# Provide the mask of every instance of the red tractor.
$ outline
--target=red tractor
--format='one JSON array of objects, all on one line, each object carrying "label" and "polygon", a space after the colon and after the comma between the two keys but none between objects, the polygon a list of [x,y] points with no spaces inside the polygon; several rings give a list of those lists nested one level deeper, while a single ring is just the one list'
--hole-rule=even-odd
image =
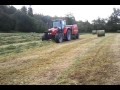
[{"label": "red tractor", "polygon": [[53,39],[54,40],[58,43],[64,42],[62,41],[65,40],[69,41],[74,38],[77,39],[79,39],[79,34],[77,24],[70,25],[66,25],[66,21],[61,19],[57,20],[54,20],[52,24],[54,24],[52,26],[54,27],[50,29],[47,30],[49,31],[44,32],[44,35],[42,37],[42,41],[45,40]]}]

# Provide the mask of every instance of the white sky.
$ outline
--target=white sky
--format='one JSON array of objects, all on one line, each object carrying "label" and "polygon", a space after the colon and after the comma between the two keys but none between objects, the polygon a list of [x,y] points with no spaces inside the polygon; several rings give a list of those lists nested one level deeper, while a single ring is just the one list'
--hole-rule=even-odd
[{"label": "white sky", "polygon": [[[31,5],[33,9],[33,13],[41,14],[45,15],[56,16],[54,15],[59,16],[64,16],[68,13],[70,12],[73,13],[74,17],[75,15],[75,18],[77,21],[80,20],[84,21],[87,20],[91,22],[93,19],[97,19],[98,17],[102,18],[106,18],[110,16],[113,11],[113,8],[120,8],[120,5]],[[12,5],[18,9],[19,9],[24,5]],[[25,5],[23,6],[29,7],[29,5]]]}]

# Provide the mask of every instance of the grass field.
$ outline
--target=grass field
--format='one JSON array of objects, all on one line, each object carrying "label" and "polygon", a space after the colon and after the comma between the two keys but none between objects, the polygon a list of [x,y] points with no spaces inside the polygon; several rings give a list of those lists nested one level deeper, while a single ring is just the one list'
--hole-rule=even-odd
[{"label": "grass field", "polygon": [[21,84],[41,84],[46,85],[51,84],[49,85],[56,84],[62,84],[69,85],[73,84],[80,85],[86,85],[90,84],[95,85],[116,84],[120,84],[120,34],[118,33],[107,33],[105,37],[97,37],[97,35],[88,34],[84,34],[80,35],[80,39],[76,40],[67,41],[59,44],[52,41],[42,41],[41,39],[41,35],[43,34],[35,33],[0,33],[0,84],[8,84],[12,85]]}]

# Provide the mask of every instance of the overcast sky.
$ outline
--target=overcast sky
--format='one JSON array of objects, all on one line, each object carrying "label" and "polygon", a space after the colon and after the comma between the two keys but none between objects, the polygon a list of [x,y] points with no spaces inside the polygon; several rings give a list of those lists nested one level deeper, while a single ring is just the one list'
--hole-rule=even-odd
[{"label": "overcast sky", "polygon": [[[33,9],[33,13],[43,14],[45,15],[56,16],[54,15],[59,16],[64,16],[68,13],[70,12],[73,13],[74,17],[75,15],[75,18],[77,21],[80,20],[84,21],[87,20],[91,22],[93,19],[97,19],[98,17],[102,18],[106,18],[110,16],[113,11],[113,8],[120,8],[120,5],[31,5]],[[18,9],[19,9],[23,6],[29,7],[29,5],[12,5],[14,6]]]}]

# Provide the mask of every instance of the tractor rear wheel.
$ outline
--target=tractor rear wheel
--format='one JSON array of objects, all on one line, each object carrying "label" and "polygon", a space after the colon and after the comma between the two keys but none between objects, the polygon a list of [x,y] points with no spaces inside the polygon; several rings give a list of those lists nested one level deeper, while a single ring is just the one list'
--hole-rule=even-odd
[{"label": "tractor rear wheel", "polygon": [[68,30],[66,36],[66,40],[69,41],[71,40],[71,32],[72,31]]},{"label": "tractor rear wheel", "polygon": [[55,40],[58,44],[59,43],[63,42],[63,33],[57,33],[55,36]]}]

